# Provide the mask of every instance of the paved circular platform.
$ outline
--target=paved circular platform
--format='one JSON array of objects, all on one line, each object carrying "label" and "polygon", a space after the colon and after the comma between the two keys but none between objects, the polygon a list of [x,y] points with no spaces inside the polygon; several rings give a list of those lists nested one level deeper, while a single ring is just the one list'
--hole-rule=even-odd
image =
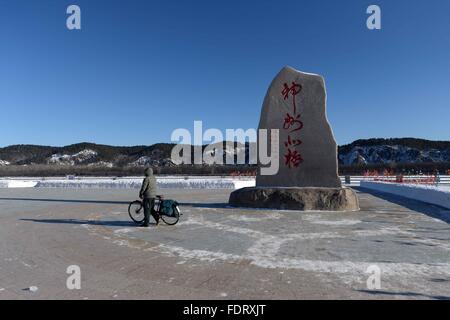
[{"label": "paved circular platform", "polygon": [[[87,299],[95,298],[106,299],[124,298],[141,299],[264,299],[431,298],[450,298],[450,227],[450,211],[399,198],[358,192],[361,211],[333,213],[231,208],[227,203],[229,191],[167,190],[166,197],[179,200],[184,215],[175,227],[163,225],[140,228],[132,223],[127,214],[127,203],[136,197],[133,190],[116,190],[0,189],[0,256],[2,260],[0,271],[0,298],[38,299],[51,298]],[[82,290],[68,290],[66,286],[66,270],[69,265],[79,265],[82,273]],[[381,290],[367,289],[368,267],[377,265],[381,271]],[[39,289],[35,294],[24,289],[36,285]]]}]

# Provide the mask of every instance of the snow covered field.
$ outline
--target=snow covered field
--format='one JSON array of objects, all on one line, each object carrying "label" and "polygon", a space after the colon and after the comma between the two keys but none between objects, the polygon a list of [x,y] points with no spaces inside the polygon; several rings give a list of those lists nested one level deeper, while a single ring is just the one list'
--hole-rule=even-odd
[{"label": "snow covered field", "polygon": [[439,187],[428,185],[409,184],[391,183],[383,182],[365,181],[361,181],[361,187],[382,192],[385,192],[421,201],[428,203],[438,205],[450,209],[450,186],[439,186]]},{"label": "snow covered field", "polygon": [[[40,188],[84,188],[107,189],[136,189],[140,188],[143,178],[141,177],[115,178],[83,178],[69,179],[61,177],[62,178],[34,178],[0,179],[0,188],[29,188],[33,187]],[[238,177],[157,177],[157,184],[158,188],[186,189],[237,189],[245,187],[254,186],[255,182],[254,178]]]},{"label": "snow covered field", "polygon": [[[54,177],[50,178],[34,177],[6,177],[0,179],[0,188],[29,188],[33,187],[48,188],[76,188],[119,189],[135,189],[140,187],[143,177],[92,177]],[[247,187],[255,186],[255,177],[234,177],[212,176],[157,176],[158,188],[189,189],[237,189]],[[362,182],[372,178],[360,176],[351,176],[351,183],[346,186],[359,186]],[[441,176],[441,184],[440,188],[444,190],[450,190],[450,176]],[[345,184],[345,178],[341,176],[340,178],[343,185]]]},{"label": "snow covered field", "polygon": [[37,183],[37,181],[27,180],[0,180],[0,188],[28,188],[35,187]]}]

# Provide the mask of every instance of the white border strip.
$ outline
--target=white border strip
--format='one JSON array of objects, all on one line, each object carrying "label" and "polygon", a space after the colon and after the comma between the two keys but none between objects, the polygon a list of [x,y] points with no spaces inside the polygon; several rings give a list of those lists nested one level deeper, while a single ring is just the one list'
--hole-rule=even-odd
[{"label": "white border strip", "polygon": [[443,188],[433,186],[419,185],[408,184],[390,183],[383,182],[361,181],[361,187],[382,192],[389,193],[408,198],[440,206],[445,208],[450,209],[450,188],[448,188],[448,191]]}]

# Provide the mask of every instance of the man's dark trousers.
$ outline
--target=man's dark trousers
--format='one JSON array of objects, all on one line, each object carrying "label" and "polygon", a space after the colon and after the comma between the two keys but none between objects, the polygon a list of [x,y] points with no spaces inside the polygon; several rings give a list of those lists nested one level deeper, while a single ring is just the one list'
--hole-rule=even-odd
[{"label": "man's dark trousers", "polygon": [[144,226],[148,226],[149,225],[150,215],[150,213],[158,224],[159,218],[159,217],[155,211],[154,210],[154,198],[145,198],[143,199],[144,213],[144,220],[143,224]]}]

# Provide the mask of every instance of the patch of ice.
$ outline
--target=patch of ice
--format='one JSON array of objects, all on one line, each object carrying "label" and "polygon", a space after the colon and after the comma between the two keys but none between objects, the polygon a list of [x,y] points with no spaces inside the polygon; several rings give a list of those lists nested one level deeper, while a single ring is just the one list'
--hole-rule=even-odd
[{"label": "patch of ice", "polygon": [[249,222],[255,222],[267,220],[277,220],[281,218],[283,216],[280,214],[274,213],[272,214],[260,214],[248,215],[244,214],[234,215],[229,215],[228,218],[236,221]]},{"label": "patch of ice", "polygon": [[31,287],[24,289],[28,291],[29,291],[33,293],[37,292],[39,290],[37,286],[29,286]]},{"label": "patch of ice", "polygon": [[129,233],[133,231],[132,229],[128,228],[124,228],[122,229],[118,229],[113,232],[117,234],[120,233]]},{"label": "patch of ice", "polygon": [[120,246],[129,246],[129,242],[125,240],[114,240],[113,243]]},{"label": "patch of ice", "polygon": [[310,223],[322,225],[337,226],[344,226],[353,225],[361,223],[361,221],[359,220],[343,219],[341,220],[322,220],[310,221]]},{"label": "patch of ice", "polygon": [[[348,234],[342,235],[336,232],[329,232],[298,234],[285,234],[273,235],[262,232],[241,227],[230,226],[219,222],[208,221],[201,217],[190,216],[186,224],[197,225],[223,231],[244,234],[255,240],[243,254],[234,254],[225,252],[197,249],[191,249],[162,243],[155,247],[144,249],[144,251],[156,251],[170,257],[177,257],[181,259],[177,264],[183,264],[192,259],[208,262],[221,261],[231,263],[236,263],[247,261],[251,264],[263,268],[297,269],[306,271],[336,274],[347,284],[364,281],[367,277],[366,271],[369,266],[375,264],[381,268],[383,275],[387,276],[422,277],[439,275],[450,276],[450,264],[446,263],[421,264],[407,263],[381,263],[342,261],[309,260],[298,257],[287,257],[279,254],[280,249],[286,242],[294,240],[299,241],[304,240],[348,237]],[[374,236],[386,234],[396,234],[409,235],[410,232],[393,227],[374,230],[354,230],[350,232],[355,236]],[[122,240],[117,240],[113,242],[119,245],[131,246],[129,242]],[[427,239],[423,244],[432,244]]]},{"label": "patch of ice", "polygon": [[165,244],[161,244],[157,247],[162,251],[166,251],[185,259],[197,259],[202,261],[213,262],[217,260],[226,261],[239,261],[243,258],[241,256],[227,253],[220,252],[216,252],[205,250],[193,250],[175,246]]}]

